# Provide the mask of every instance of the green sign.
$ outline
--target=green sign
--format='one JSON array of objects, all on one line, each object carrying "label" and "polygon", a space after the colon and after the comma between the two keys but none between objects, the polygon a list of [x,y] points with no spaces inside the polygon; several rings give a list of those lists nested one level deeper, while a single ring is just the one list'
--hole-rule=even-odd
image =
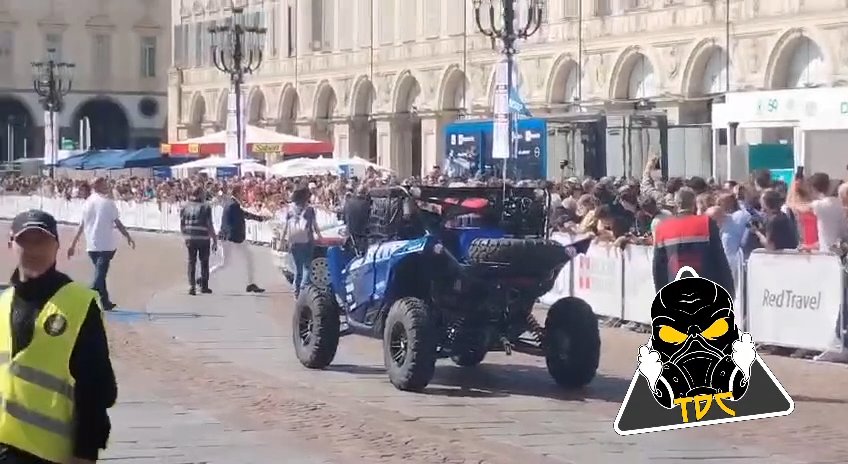
[{"label": "green sign", "polygon": [[75,150],[77,149],[77,145],[75,141],[71,139],[62,137],[61,142],[61,149],[64,150]]}]

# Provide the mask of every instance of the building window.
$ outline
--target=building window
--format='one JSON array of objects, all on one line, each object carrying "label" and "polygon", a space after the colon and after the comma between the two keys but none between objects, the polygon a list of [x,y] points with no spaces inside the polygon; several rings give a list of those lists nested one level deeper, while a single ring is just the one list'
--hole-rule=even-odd
[{"label": "building window", "polygon": [[192,26],[194,30],[194,57],[193,66],[197,67],[202,66],[204,54],[205,34],[206,30],[204,28],[202,23],[194,23]]},{"label": "building window", "polygon": [[10,30],[2,30],[0,33],[0,76],[7,78],[11,77],[13,74],[14,60],[14,32]]},{"label": "building window", "polygon": [[147,78],[156,77],[156,56],[157,42],[156,37],[143,37],[141,40],[141,76]]},{"label": "building window", "polygon": [[181,25],[177,25],[173,27],[173,35],[172,35],[174,42],[173,50],[172,63],[174,67],[183,67],[183,55],[182,50],[183,44],[182,27]]},{"label": "building window", "polygon": [[611,12],[610,0],[595,0],[595,7],[594,11],[596,16],[610,16]]},{"label": "building window", "polygon": [[92,59],[92,68],[94,78],[99,82],[104,82],[111,75],[111,56],[112,58],[111,36],[107,34],[97,34],[93,36]]},{"label": "building window", "polygon": [[62,35],[57,33],[46,33],[45,36],[45,51],[54,50],[52,57],[57,61],[62,61],[63,56],[62,43]]},{"label": "building window", "polygon": [[267,23],[266,52],[270,58],[276,58],[278,55],[278,44],[279,40],[278,33],[278,17],[279,13],[277,5],[272,5],[269,10],[269,14]]},{"label": "building window", "polygon": [[312,40],[311,47],[313,51],[329,51],[333,49],[333,28],[334,24],[333,15],[334,9],[332,4],[332,0],[312,0]]},{"label": "building window", "polygon": [[580,6],[579,3],[583,0],[564,0],[563,9],[563,18],[566,19],[577,18],[579,14],[579,10]]},{"label": "building window", "polygon": [[295,26],[296,20],[295,22],[294,9],[290,5],[287,9],[287,55],[290,58],[296,56],[296,34]]},{"label": "building window", "polygon": [[395,0],[380,0],[379,11],[373,16],[379,19],[379,44],[392,44],[395,40]]}]

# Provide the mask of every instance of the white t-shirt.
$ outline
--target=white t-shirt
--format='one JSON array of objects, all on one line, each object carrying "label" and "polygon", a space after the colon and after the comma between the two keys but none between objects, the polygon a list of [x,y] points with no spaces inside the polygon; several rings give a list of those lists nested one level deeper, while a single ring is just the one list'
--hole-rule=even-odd
[{"label": "white t-shirt", "polygon": [[848,221],[843,208],[839,199],[832,197],[825,197],[812,202],[811,207],[817,219],[817,223],[819,243],[819,250],[823,252],[830,251],[831,246],[837,243],[839,239],[844,238],[848,235]]},{"label": "white t-shirt", "polygon": [[82,221],[86,242],[86,247],[87,251],[115,251],[117,248],[117,242],[114,230],[115,228],[115,221],[119,219],[119,211],[114,201],[97,193],[92,193],[84,203],[82,213]]}]

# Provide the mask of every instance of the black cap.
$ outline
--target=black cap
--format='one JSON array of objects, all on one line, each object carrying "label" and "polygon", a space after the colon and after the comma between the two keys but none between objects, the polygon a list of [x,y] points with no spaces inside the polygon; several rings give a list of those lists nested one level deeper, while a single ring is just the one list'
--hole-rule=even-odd
[{"label": "black cap", "polygon": [[13,220],[11,230],[14,239],[27,230],[39,230],[50,235],[54,238],[58,240],[57,222],[53,216],[41,210],[31,210],[18,214]]}]

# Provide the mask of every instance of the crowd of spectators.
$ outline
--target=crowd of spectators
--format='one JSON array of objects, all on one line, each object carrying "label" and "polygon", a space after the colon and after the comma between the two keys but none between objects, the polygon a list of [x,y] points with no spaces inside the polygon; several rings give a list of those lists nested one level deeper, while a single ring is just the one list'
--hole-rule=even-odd
[{"label": "crowd of spectators", "polygon": [[[848,199],[848,185],[833,181],[826,174],[816,173],[808,178],[798,175],[790,185],[773,179],[768,170],[755,172],[745,184],[731,181],[722,184],[700,177],[661,179],[657,158],[650,158],[640,178],[606,177],[600,179],[571,177],[554,182],[524,180],[517,183],[547,189],[552,198],[551,223],[555,231],[593,235],[598,240],[621,246],[631,243],[649,244],[657,224],[665,217],[685,211],[709,215],[719,226],[727,255],[732,265],[740,251],[745,255],[755,248],[821,250],[848,249]],[[386,184],[464,186],[501,186],[500,178],[481,176],[465,179],[448,179],[437,166],[421,179],[401,179],[369,169],[362,178],[353,177],[349,179],[329,175],[286,179],[250,175],[225,179],[217,179],[202,175],[184,179],[169,179],[122,177],[109,179],[113,198],[125,201],[154,201],[172,203],[184,202],[194,188],[201,187],[213,197],[219,197],[236,185],[241,187],[243,204],[254,211],[273,214],[289,203],[291,195],[297,186],[306,184],[312,193],[312,205],[332,211],[340,211],[344,203],[353,193]],[[70,198],[86,198],[89,188],[86,181],[60,178],[8,177],[1,180],[0,192]]]}]

